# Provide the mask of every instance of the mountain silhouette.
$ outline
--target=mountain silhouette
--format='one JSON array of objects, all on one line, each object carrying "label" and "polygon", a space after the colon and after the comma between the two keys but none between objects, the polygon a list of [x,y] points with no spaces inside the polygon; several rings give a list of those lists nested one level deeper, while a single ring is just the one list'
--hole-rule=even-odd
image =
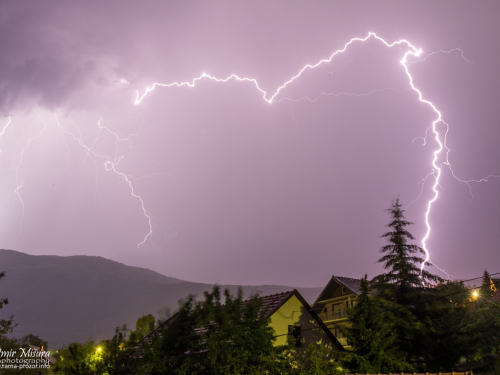
[{"label": "mountain silhouette", "polygon": [[[157,317],[165,317],[166,311],[175,312],[179,300],[191,295],[202,296],[204,291],[211,290],[212,284],[195,283],[165,276],[151,270],[129,266],[97,256],[35,256],[11,250],[0,250],[0,271],[5,271],[6,275],[0,282],[0,297],[8,297],[9,303],[0,310],[0,318],[5,318],[13,314],[16,325],[12,337],[20,337],[30,333],[35,334],[48,341],[50,348],[54,349],[73,342],[83,342],[89,339],[96,341],[112,338],[116,326],[126,324],[130,328],[134,328],[136,320],[143,315],[151,313]],[[257,286],[242,286],[245,298],[256,292],[262,295],[278,293],[293,289],[288,286],[261,285]],[[297,288],[307,301],[312,302],[319,294],[322,288]],[[239,286],[235,285],[221,285],[222,289],[227,288],[235,293]]]}]

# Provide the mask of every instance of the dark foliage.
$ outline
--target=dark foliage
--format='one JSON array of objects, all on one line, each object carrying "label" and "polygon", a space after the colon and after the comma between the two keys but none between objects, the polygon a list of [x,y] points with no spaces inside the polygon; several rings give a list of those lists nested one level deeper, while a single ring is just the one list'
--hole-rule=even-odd
[{"label": "dark foliage", "polygon": [[490,276],[489,272],[485,269],[483,273],[482,283],[481,294],[484,297],[488,298],[493,296],[493,295],[497,290],[497,288],[494,283]]},{"label": "dark foliage", "polygon": [[224,293],[225,305],[222,304],[219,286],[215,286],[211,293],[205,292],[203,302],[195,302],[194,298],[190,297],[182,303],[179,311],[162,326],[157,335],[149,352],[147,370],[152,374],[243,374],[280,373],[288,367],[288,362],[284,354],[284,350],[273,346],[274,332],[261,308],[261,300],[255,295],[248,301],[243,302],[241,290],[235,298],[226,289]]},{"label": "dark foliage", "polygon": [[[0,320],[0,337],[1,337],[8,333],[12,332],[13,326],[13,316],[11,316],[6,319],[5,318],[1,319]],[[0,298],[0,310],[3,306],[8,304],[8,298]],[[5,272],[3,271],[1,272],[0,273],[0,280],[5,277]]]},{"label": "dark foliage", "polygon": [[[385,254],[379,259],[387,272],[373,278],[373,284],[380,306],[391,313],[393,317],[395,339],[394,344],[400,352],[404,354],[405,361],[411,364],[420,371],[448,371],[456,367],[461,357],[464,353],[464,341],[460,336],[460,325],[466,311],[463,304],[453,303],[447,296],[447,291],[465,288],[459,283],[443,283],[441,279],[419,265],[430,265],[426,261],[424,249],[410,242],[415,239],[406,228],[413,223],[405,219],[401,204],[398,197],[388,211],[392,217],[388,226],[391,230],[382,236],[388,240],[388,244],[382,247],[381,252]],[[437,282],[442,282],[438,287]]]},{"label": "dark foliage", "polygon": [[500,304],[489,302],[482,306],[475,304],[476,309],[467,314],[464,320],[461,333],[465,339],[467,346],[467,368],[474,370],[474,374],[500,374]]},{"label": "dark foliage", "polygon": [[57,362],[50,370],[55,374],[73,375],[94,374],[101,374],[99,356],[92,341],[88,341],[82,344],[78,343],[71,343],[66,347],[58,351],[56,356]]},{"label": "dark foliage", "polygon": [[397,337],[395,334],[395,318],[393,314],[382,309],[380,301],[370,293],[370,288],[366,274],[360,284],[360,294],[358,297],[356,305],[349,313],[349,319],[351,323],[345,330],[348,342],[353,348],[352,352],[343,353],[343,362],[345,367],[352,371],[364,373],[383,373],[413,371],[414,369],[409,363],[405,362],[403,354],[396,344]]},{"label": "dark foliage", "polygon": [[419,293],[422,288],[432,285],[441,280],[440,278],[421,268],[420,264],[431,265],[426,261],[424,249],[410,242],[414,240],[413,236],[405,227],[414,224],[404,219],[404,209],[402,211],[398,196],[387,211],[390,213],[391,221],[388,225],[390,231],[381,236],[387,239],[389,243],[381,248],[381,252],[385,254],[377,262],[384,264],[384,268],[387,272],[377,276],[375,286],[378,291],[383,294],[389,299],[400,304],[406,304],[411,301],[414,293]]}]

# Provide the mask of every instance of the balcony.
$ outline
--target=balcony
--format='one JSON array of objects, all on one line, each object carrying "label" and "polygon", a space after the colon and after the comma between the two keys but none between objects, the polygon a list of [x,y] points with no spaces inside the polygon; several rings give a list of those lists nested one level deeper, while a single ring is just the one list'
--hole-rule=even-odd
[{"label": "balcony", "polygon": [[347,318],[347,311],[345,310],[340,310],[340,311],[333,313],[334,312],[323,313],[323,312],[318,314],[318,315],[322,320],[324,322],[335,320],[343,319]]}]

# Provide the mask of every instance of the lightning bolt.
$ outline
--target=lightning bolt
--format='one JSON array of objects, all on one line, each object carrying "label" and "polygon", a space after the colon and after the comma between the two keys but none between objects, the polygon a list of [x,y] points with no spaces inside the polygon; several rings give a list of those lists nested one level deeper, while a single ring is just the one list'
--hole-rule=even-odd
[{"label": "lightning bolt", "polygon": [[[89,159],[93,162],[96,167],[96,175],[97,173],[97,163],[96,159],[104,160],[102,164],[105,170],[113,173],[125,181],[130,190],[131,196],[135,198],[139,203],[143,214],[147,221],[148,225],[148,232],[137,246],[138,248],[149,240],[152,240],[153,230],[153,219],[147,210],[142,196],[136,193],[133,185],[132,180],[138,180],[145,177],[137,178],[126,174],[118,170],[117,168],[125,156],[111,156],[98,153],[95,150],[96,145],[103,132],[106,132],[113,136],[117,142],[125,142],[130,146],[132,136],[138,136],[140,131],[125,138],[120,137],[120,135],[102,124],[103,120],[100,116],[97,125],[98,131],[90,146],[85,144],[82,138],[80,130],[77,126],[79,136],[77,136],[63,127],[60,123],[56,114],[56,122],[60,132],[67,135],[77,142],[79,146],[85,150],[85,161]],[[172,177],[177,185],[177,182],[173,176],[165,173],[160,173]],[[97,185],[97,174],[96,176],[96,187]],[[152,173],[149,177],[154,175]]]},{"label": "lightning bolt", "polygon": [[[56,113],[53,114],[55,119],[54,123],[42,118],[39,113],[35,110],[36,117],[42,126],[31,135],[21,145],[19,154],[15,158],[11,167],[14,183],[13,192],[16,196],[21,208],[21,222],[19,233],[23,238],[23,225],[25,217],[26,204],[22,192],[26,185],[22,178],[23,167],[26,163],[27,152],[36,140],[40,138],[48,128],[55,125],[66,148],[66,159],[69,172],[64,178],[72,177],[72,166],[70,160],[70,150],[76,146],[83,150],[83,156],[82,167],[90,162],[95,167],[95,184],[96,198],[100,196],[98,186],[98,178],[100,170],[114,174],[117,178],[125,183],[131,195],[138,203],[147,225],[147,232],[137,245],[138,248],[149,241],[154,247],[153,236],[153,229],[157,227],[155,223],[158,219],[158,225],[164,226],[162,220],[151,215],[146,207],[145,201],[142,196],[138,193],[134,183],[139,180],[161,176],[166,176],[172,179],[180,194],[184,196],[177,178],[169,173],[161,172],[156,172],[136,177],[123,171],[123,162],[126,156],[120,152],[120,145],[125,145],[129,150],[133,145],[133,137],[140,136],[141,129],[125,137],[107,125],[101,116],[94,114],[97,118],[96,132],[85,142],[80,127],[70,120],[68,124],[63,124]],[[106,151],[98,151],[101,137],[112,137],[117,147]],[[7,124],[0,128],[0,141],[5,137],[12,127],[12,122],[9,116]],[[168,232],[162,228],[165,238],[169,238],[177,235],[177,230]]]},{"label": "lightning bolt", "polygon": [[[9,117],[8,116],[8,121],[6,125],[5,125],[0,133],[0,139],[2,138],[5,133],[5,132],[9,126],[11,122],[11,118]],[[0,148],[0,152],[1,154],[1,150]]]},{"label": "lightning bolt", "polygon": [[196,83],[201,80],[206,79],[212,80],[216,82],[227,82],[231,80],[235,80],[241,82],[249,82],[253,83],[256,89],[262,94],[262,98],[268,103],[271,104],[276,96],[285,88],[301,76],[306,70],[313,69],[325,63],[331,62],[334,58],[336,56],[346,51],[349,46],[356,42],[364,42],[371,38],[376,39],[384,43],[387,47],[391,47],[402,44],[406,44],[411,49],[405,55],[411,54],[417,57],[421,55],[421,50],[417,49],[406,40],[400,40],[389,44],[382,38],[378,36],[373,32],[369,32],[367,36],[363,38],[353,38],[345,44],[343,48],[337,50],[331,54],[329,58],[320,60],[320,61],[314,64],[307,64],[295,75],[276,89],[276,91],[267,99],[268,93],[260,87],[257,80],[252,78],[240,77],[235,74],[232,74],[225,78],[218,78],[204,72],[198,77],[194,78],[191,82],[187,81],[181,82],[175,82],[167,84],[154,82],[150,87],[146,88],[144,93],[141,96],[137,91],[135,102],[136,105],[140,104],[144,98],[158,86],[163,87],[183,87],[181,86],[195,87]]},{"label": "lightning bolt", "polygon": [[286,98],[282,98],[274,101],[278,103],[282,101],[298,102],[306,100],[312,103],[318,101],[321,97],[325,96],[342,97],[340,96],[353,97],[359,97],[370,96],[374,94],[386,91],[394,91],[399,93],[408,89],[384,88],[376,89],[369,92],[363,93],[351,93],[347,92],[331,93],[322,92],[315,97],[316,98],[311,98],[307,96],[302,97],[297,99]]},{"label": "lightning bolt", "polygon": [[414,60],[408,63],[408,66],[421,62],[424,62],[428,58],[434,55],[442,53],[449,54],[453,53],[451,52],[459,51],[461,54],[462,59],[471,64],[475,63],[474,62],[469,60],[464,56],[464,51],[460,48],[452,48],[454,49],[446,50],[441,50],[435,51],[431,53],[420,59]]},{"label": "lightning bolt", "polygon": [[[450,150],[446,144],[446,138],[450,127],[443,121],[441,113],[431,101],[424,99],[422,92],[416,87],[409,69],[411,64],[424,61],[428,58],[438,53],[450,53],[459,50],[463,59],[470,63],[473,63],[466,59],[461,49],[457,48],[447,51],[440,50],[421,58],[422,49],[414,47],[407,39],[400,39],[394,42],[390,43],[380,37],[376,33],[370,32],[363,38],[352,38],[341,48],[332,53],[328,58],[320,60],[316,63],[303,66],[296,74],[286,81],[271,94],[261,88],[257,80],[253,78],[240,77],[234,73],[225,78],[217,78],[205,72],[190,81],[163,83],[155,82],[141,94],[136,90],[135,106],[139,104],[157,87],[195,87],[200,80],[210,80],[220,83],[224,83],[232,80],[251,83],[262,95],[263,100],[269,104],[283,100],[292,100],[287,98],[276,100],[277,96],[288,86],[296,80],[306,71],[330,62],[338,55],[346,51],[349,46],[357,42],[365,42],[370,39],[375,39],[389,48],[398,46],[404,55],[400,61],[408,80],[410,89],[416,93],[419,101],[431,108],[435,115],[435,119],[428,128],[424,137],[420,137],[423,141],[423,145],[426,145],[426,140],[429,130],[433,135],[438,147],[433,152],[431,163],[432,171],[423,179],[422,188],[428,177],[432,176],[435,180],[431,188],[433,195],[427,202],[424,217],[426,231],[421,243],[425,253],[425,259],[421,266],[422,271],[430,259],[430,253],[427,244],[431,234],[431,227],[429,219],[434,205],[439,196],[438,189],[442,173],[443,166],[447,166],[455,179],[468,185],[473,182],[485,182],[490,178],[499,176],[493,175],[477,180],[465,180],[458,178],[451,167],[449,156]],[[345,95],[369,95],[375,92],[389,89],[385,88],[364,94],[350,94],[345,92],[334,94],[322,93],[315,99],[304,97],[297,100],[308,100],[312,102],[325,95],[332,95],[336,96]],[[441,123],[447,127],[443,138],[436,126]],[[445,149],[445,160],[439,164],[439,157]],[[403,53],[404,45],[408,50]],[[409,58],[414,59],[409,62]]]},{"label": "lightning bolt", "polygon": [[31,144],[35,139],[39,139],[47,128],[47,123],[43,121],[37,113],[38,118],[43,125],[39,133],[29,138],[26,144],[22,149],[20,153],[19,161],[17,165],[14,169],[15,169],[15,181],[16,187],[14,191],[22,207],[21,225],[19,232],[22,239],[22,231],[25,215],[25,204],[20,191],[22,189],[23,183],[19,182],[19,170],[23,164],[24,156],[25,151],[29,148]]},{"label": "lightning bolt", "polygon": [[141,196],[135,193],[133,185],[131,179],[131,177],[127,175],[122,172],[119,172],[116,168],[119,164],[123,157],[123,156],[117,159],[119,160],[115,163],[111,161],[106,161],[104,164],[105,169],[108,171],[112,171],[119,176],[125,180],[129,187],[131,192],[131,195],[140,201],[141,206],[144,216],[148,219],[149,230],[143,239],[137,246],[138,248],[142,245],[151,237],[153,232],[152,223],[152,219],[146,210],[144,202]]}]

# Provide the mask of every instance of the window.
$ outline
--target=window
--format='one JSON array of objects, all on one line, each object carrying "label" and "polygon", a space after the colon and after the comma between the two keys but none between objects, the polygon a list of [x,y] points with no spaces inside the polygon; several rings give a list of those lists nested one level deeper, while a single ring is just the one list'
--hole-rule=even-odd
[{"label": "window", "polygon": [[288,330],[289,340],[293,343],[295,347],[300,347],[301,345],[301,327],[299,326],[294,325],[290,325],[288,326]]},{"label": "window", "polygon": [[342,294],[346,294],[346,290],[345,287],[342,287]]}]

